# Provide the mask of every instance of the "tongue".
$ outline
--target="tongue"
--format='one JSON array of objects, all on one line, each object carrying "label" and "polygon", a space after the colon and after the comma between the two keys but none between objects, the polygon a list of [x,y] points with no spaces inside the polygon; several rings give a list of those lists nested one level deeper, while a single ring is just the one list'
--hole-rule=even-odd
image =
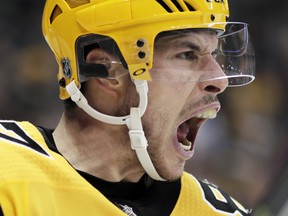
[{"label": "tongue", "polygon": [[177,131],[177,135],[178,141],[184,144],[183,141],[185,139],[189,132],[189,127],[187,123],[185,122],[183,123],[178,127]]}]

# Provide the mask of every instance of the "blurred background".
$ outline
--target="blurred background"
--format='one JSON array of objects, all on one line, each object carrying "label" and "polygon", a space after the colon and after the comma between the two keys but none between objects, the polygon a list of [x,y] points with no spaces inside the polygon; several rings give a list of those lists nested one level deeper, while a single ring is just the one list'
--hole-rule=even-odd
[{"label": "blurred background", "polygon": [[[288,77],[287,69],[288,65],[288,1],[282,0],[248,0],[234,1],[230,0],[231,21],[240,21],[249,23],[251,36],[256,50],[256,80],[250,85],[238,88],[230,88],[219,98],[222,102],[222,108],[217,118],[209,121],[203,126],[197,139],[196,153],[186,166],[187,170],[200,178],[205,178],[221,187],[248,208],[252,208],[255,216],[288,216],[288,115],[286,107],[288,103],[287,91]],[[0,119],[29,120],[35,124],[51,128],[55,127],[61,115],[63,109],[62,104],[58,97],[58,90],[56,76],[58,69],[53,55],[42,36],[41,27],[41,16],[45,0],[11,0],[2,2],[0,9]]]}]

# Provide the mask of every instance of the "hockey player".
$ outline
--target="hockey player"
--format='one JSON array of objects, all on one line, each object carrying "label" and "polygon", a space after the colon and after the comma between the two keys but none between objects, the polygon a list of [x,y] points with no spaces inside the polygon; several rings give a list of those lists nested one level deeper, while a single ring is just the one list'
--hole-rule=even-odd
[{"label": "hockey player", "polygon": [[60,97],[64,102],[65,110],[57,127],[53,130],[35,126],[28,122],[0,121],[0,211],[4,216],[23,215],[27,216],[54,215],[135,215],[139,216],[168,215],[182,216],[233,215],[250,215],[250,213],[231,197],[216,186],[206,181],[201,181],[184,171],[185,162],[193,156],[195,147],[195,138],[200,127],[207,119],[215,118],[221,106],[216,96],[223,92],[227,86],[243,86],[254,80],[254,53],[249,40],[247,24],[228,22],[229,14],[228,1],[192,0],[46,0],[43,16],[43,33],[59,64],[58,80],[60,91]]}]

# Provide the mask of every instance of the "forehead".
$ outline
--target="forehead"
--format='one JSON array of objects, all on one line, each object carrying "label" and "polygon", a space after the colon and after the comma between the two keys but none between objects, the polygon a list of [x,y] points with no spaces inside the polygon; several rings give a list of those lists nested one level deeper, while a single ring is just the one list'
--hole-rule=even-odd
[{"label": "forehead", "polygon": [[216,49],[218,43],[218,39],[216,31],[210,30],[182,30],[180,31],[176,31],[164,32],[160,34],[156,37],[155,44],[155,51],[159,50],[159,49],[163,50],[164,49],[172,49],[182,47],[188,47],[199,50],[200,51],[208,50],[212,50]]}]

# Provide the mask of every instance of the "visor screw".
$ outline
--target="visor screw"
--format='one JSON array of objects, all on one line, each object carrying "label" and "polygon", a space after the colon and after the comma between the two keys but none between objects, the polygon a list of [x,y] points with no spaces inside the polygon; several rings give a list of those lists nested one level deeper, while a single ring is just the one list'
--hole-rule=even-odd
[{"label": "visor screw", "polygon": [[211,14],[210,19],[211,17],[211,21],[214,21],[215,19],[215,15]]},{"label": "visor screw", "polygon": [[146,57],[146,53],[144,51],[140,51],[138,54],[138,57],[142,59]]},{"label": "visor screw", "polygon": [[226,17],[226,22],[230,21],[229,20],[229,17],[227,15]]},{"label": "visor screw", "polygon": [[144,40],[140,39],[139,39],[136,44],[137,44],[137,47],[143,47],[145,43]]},{"label": "visor screw", "polygon": [[59,80],[58,84],[59,82],[59,86],[65,88],[66,86],[66,82],[64,78],[63,77]]}]

